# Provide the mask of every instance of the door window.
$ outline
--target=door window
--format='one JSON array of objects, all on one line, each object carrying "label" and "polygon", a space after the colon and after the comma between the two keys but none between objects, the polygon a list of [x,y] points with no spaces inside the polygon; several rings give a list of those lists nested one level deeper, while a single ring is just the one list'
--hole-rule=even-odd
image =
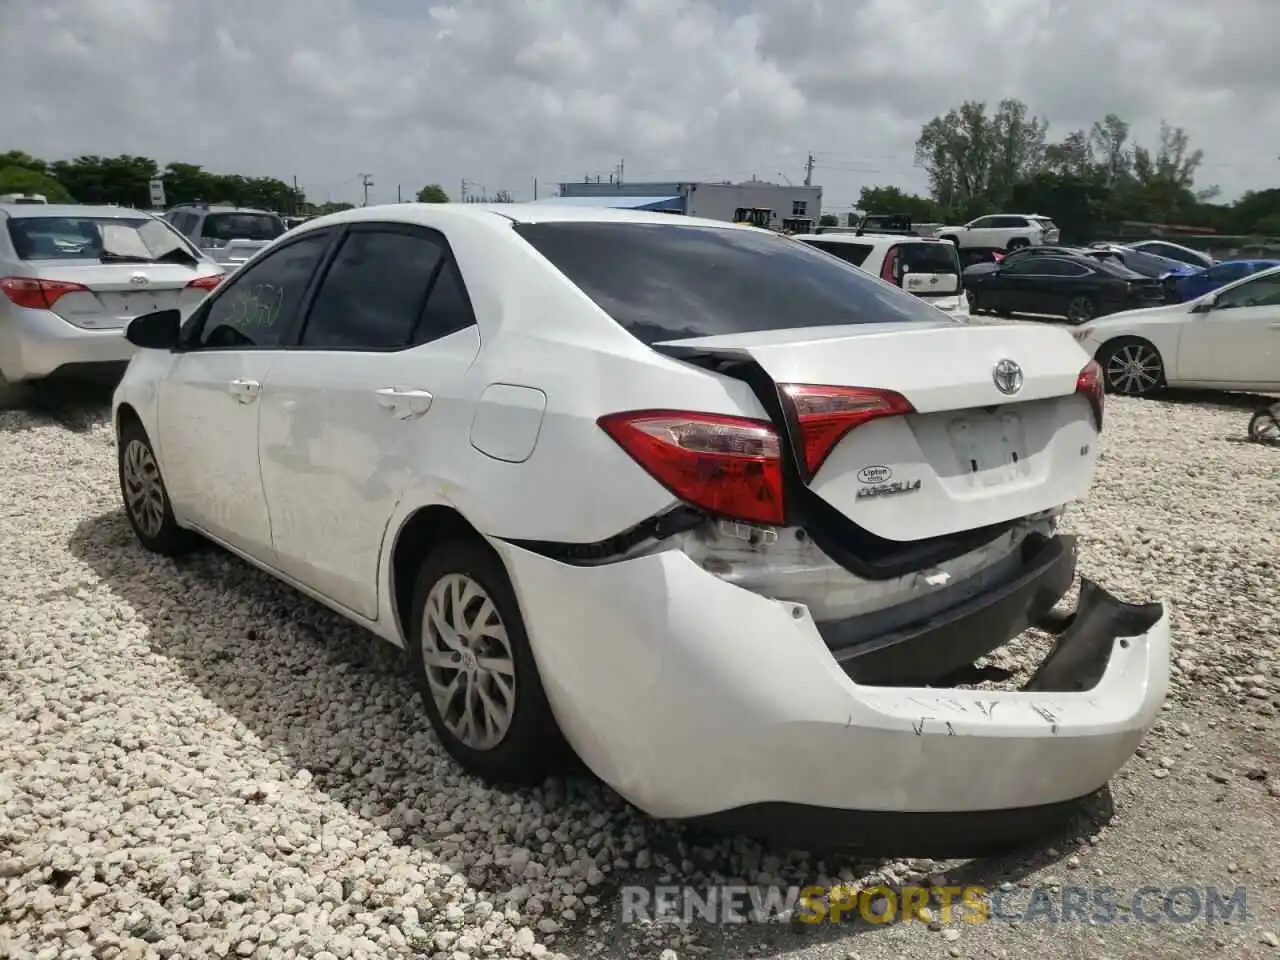
[{"label": "door window", "polygon": [[1038,272],[1044,275],[1059,277],[1081,277],[1089,275],[1091,271],[1084,265],[1059,258],[1045,257],[1035,261],[1040,268]]},{"label": "door window", "polygon": [[1215,304],[1215,309],[1227,309],[1239,307],[1280,306],[1280,274],[1251,279],[1220,294]]},{"label": "door window", "polygon": [[330,235],[326,232],[311,234],[270,252],[237,272],[211,300],[201,322],[198,344],[203,349],[225,349],[276,348],[290,343],[294,319],[311,279],[328,245]]},{"label": "door window", "polygon": [[1025,276],[1038,275],[1042,273],[1042,264],[1046,261],[1041,257],[1022,257],[1003,265],[999,272],[1000,276]]},{"label": "door window", "polygon": [[308,349],[394,350],[408,347],[423,311],[429,290],[445,253],[441,243],[422,233],[388,230],[354,230],[346,237],[321,283],[305,323],[300,344]]}]

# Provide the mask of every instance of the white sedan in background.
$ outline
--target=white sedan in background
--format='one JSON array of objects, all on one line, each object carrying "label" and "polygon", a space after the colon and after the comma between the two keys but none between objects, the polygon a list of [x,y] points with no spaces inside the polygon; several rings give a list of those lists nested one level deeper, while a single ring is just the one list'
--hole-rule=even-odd
[{"label": "white sedan in background", "polygon": [[1099,318],[1071,331],[1074,338],[1100,363],[1108,391],[1135,396],[1147,395],[1167,387],[1268,392],[1280,391],[1280,266],[1230,284],[1192,301],[1118,313]]},{"label": "white sedan in background", "polygon": [[[694,218],[546,205],[396,204],[322,216],[290,231],[224,282],[183,325],[176,309],[134,320],[127,335],[140,349],[114,396],[120,480],[128,518],[143,547],[172,555],[202,534],[409,652],[428,717],[445,749],[469,772],[495,782],[539,782],[569,744],[594,772],[648,814],[785,837],[809,849],[850,842],[967,853],[1025,840],[1069,813],[1124,765],[1159,712],[1169,682],[1169,614],[1162,604],[1126,605],[1085,579],[1074,620],[1045,619],[1076,578],[1074,539],[1057,532],[1057,515],[1091,486],[1104,416],[1100,371],[1061,328],[961,322],[836,258],[770,232]],[[1034,623],[1058,630],[1060,643],[1019,690],[975,690],[969,667]]]}]

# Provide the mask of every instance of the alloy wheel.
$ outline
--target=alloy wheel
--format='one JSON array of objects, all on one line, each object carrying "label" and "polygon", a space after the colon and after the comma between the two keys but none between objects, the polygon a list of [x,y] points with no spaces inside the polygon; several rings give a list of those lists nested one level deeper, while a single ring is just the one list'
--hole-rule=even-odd
[{"label": "alloy wheel", "polygon": [[1067,314],[1068,320],[1076,324],[1084,323],[1093,318],[1094,310],[1092,302],[1086,297],[1075,297],[1068,303]]},{"label": "alloy wheel", "polygon": [[1162,379],[1162,361],[1153,347],[1140,343],[1128,343],[1114,351],[1107,360],[1105,372],[1107,382],[1114,392],[1132,395],[1142,395],[1156,388]]},{"label": "alloy wheel", "polygon": [[127,509],[139,529],[147,537],[155,538],[160,535],[165,520],[165,504],[163,487],[158,466],[149,445],[138,439],[131,439],[126,447],[123,462],[123,484]]},{"label": "alloy wheel", "polygon": [[455,573],[440,578],[429,590],[425,604],[421,642],[422,661],[430,691],[443,724],[463,745],[476,750],[491,750],[503,740],[512,724],[516,703],[516,666],[511,644],[497,608],[484,588],[467,574]]}]

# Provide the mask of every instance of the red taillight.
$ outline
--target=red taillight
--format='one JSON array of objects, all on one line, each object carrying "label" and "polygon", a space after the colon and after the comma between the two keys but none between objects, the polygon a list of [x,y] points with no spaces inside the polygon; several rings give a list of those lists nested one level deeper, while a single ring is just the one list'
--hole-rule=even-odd
[{"label": "red taillight", "polygon": [[904,396],[892,391],[856,387],[785,384],[780,386],[783,395],[790,403],[798,424],[803,445],[805,463],[810,475],[814,475],[839,441],[852,429],[879,418],[914,413],[914,408]]},{"label": "red taillight", "polygon": [[56,301],[66,294],[76,292],[87,292],[88,288],[82,284],[51,280],[20,277],[0,277],[0,288],[11,301],[18,306],[31,309],[51,309]]},{"label": "red taillight", "polygon": [[1105,391],[1102,370],[1096,361],[1090,360],[1078,376],[1076,384],[1076,393],[1084,396],[1088,399],[1094,414],[1097,429],[1101,431],[1103,422],[1104,397]]},{"label": "red taillight", "polygon": [[599,425],[656,480],[682,500],[711,513],[752,522],[782,525],[785,519],[782,472],[779,441],[773,426],[767,422],[739,417],[664,410],[646,410],[607,415],[598,419]]},{"label": "red taillight", "polygon": [[206,291],[211,291],[217,288],[224,278],[223,274],[195,278],[187,284],[187,288],[191,288]]},{"label": "red taillight", "polygon": [[881,273],[881,279],[899,286],[902,286],[895,277],[894,269],[899,255],[899,248],[895,246],[889,250],[882,264]]}]

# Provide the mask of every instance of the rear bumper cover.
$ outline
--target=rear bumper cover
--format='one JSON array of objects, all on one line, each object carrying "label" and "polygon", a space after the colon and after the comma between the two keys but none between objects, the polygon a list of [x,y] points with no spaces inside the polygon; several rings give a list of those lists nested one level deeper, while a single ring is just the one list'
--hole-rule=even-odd
[{"label": "rear bumper cover", "polygon": [[44,378],[64,367],[126,363],[137,350],[125,338],[123,329],[85,329],[74,326],[50,311],[10,307],[0,318],[0,373],[9,383]]},{"label": "rear bumper cover", "polygon": [[569,566],[495,540],[514,582],[545,686],[563,731],[584,761],[620,794],[654,817],[711,821],[776,835],[834,811],[847,829],[825,825],[813,844],[861,845],[889,814],[952,832],[958,815],[989,823],[1011,843],[1021,839],[1017,823],[1039,824],[1066,803],[1097,791],[1128,760],[1161,708],[1169,684],[1169,612],[1160,604],[1136,607],[1121,603],[1088,583],[1058,648],[1028,688],[1017,692],[861,684],[843,669],[804,607],[763,597],[721,581],[674,549],[594,568]]}]

